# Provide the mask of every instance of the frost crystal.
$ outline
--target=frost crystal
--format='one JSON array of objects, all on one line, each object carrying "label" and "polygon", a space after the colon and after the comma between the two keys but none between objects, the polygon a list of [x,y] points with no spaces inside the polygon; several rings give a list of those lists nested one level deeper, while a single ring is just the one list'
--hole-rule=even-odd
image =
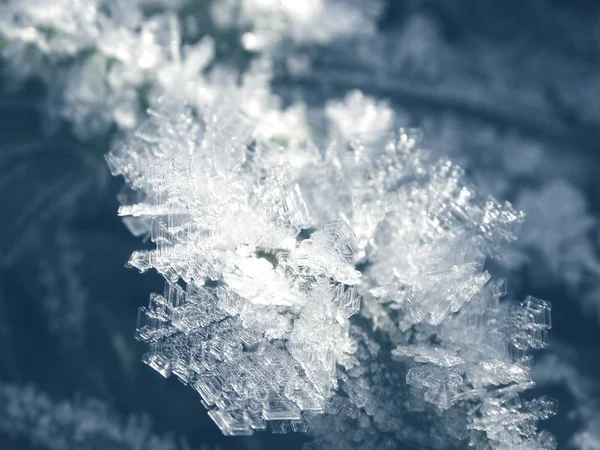
[{"label": "frost crystal", "polygon": [[298,44],[314,43],[325,44],[337,38],[351,37],[358,33],[373,34],[376,28],[376,20],[383,8],[383,3],[379,0],[307,0],[300,2],[293,0],[220,0],[212,3],[211,14],[217,26],[228,28],[251,28],[241,38],[242,45],[249,51],[257,51],[271,48],[287,38]]},{"label": "frost crystal", "polygon": [[253,141],[253,122],[234,107],[234,101],[223,100],[202,113],[163,101],[149,113],[153,116],[138,129],[133,137],[106,156],[114,174],[122,174],[133,190],[127,197],[135,202],[123,204],[119,213],[138,222],[136,227],[146,229],[156,246],[155,250],[134,252],[128,264],[144,271],[153,267],[167,279],[164,295],[152,294],[148,306],[140,309],[137,338],[150,344],[144,361],[166,377],[172,373],[199,392],[213,420],[228,435],[250,434],[273,420],[301,421],[303,411],[321,412],[335,384],[336,363],[353,349],[348,335],[349,317],[357,312],[359,300],[354,286],[361,275],[352,267],[354,235],[346,223],[340,220],[327,222],[304,240],[299,233],[310,226],[311,220],[301,192],[286,166],[264,167],[270,149]]},{"label": "frost crystal", "polygon": [[196,87],[204,81],[201,73],[211,61],[213,56],[212,41],[209,37],[186,49],[185,55],[181,55],[181,36],[179,22],[173,11],[181,2],[154,2],[153,15],[144,16],[145,0],[60,0],[50,3],[41,0],[5,1],[0,6],[0,35],[3,40],[2,55],[11,69],[11,76],[19,83],[34,74],[46,82],[50,91],[47,113],[54,122],[65,120],[72,124],[74,132],[81,138],[97,137],[107,132],[113,124],[122,129],[132,129],[137,125],[143,112],[143,104],[166,89],[171,89],[185,77],[194,78]]},{"label": "frost crystal", "polygon": [[[431,424],[430,436],[478,445],[482,439],[496,449],[507,445],[552,448],[553,438],[536,430],[536,422],[552,414],[554,402],[545,398],[522,404],[518,394],[534,386],[529,371],[532,350],[544,348],[550,323],[550,303],[531,297],[515,308],[500,299],[506,294],[504,280],[493,279],[484,266],[487,259],[500,255],[524,217],[507,204],[480,195],[457,166],[418,147],[418,136],[402,130],[397,138],[390,131],[395,120],[390,110],[357,92],[350,94],[346,106],[329,105],[332,144],[292,167],[293,154],[268,139],[260,129],[260,119],[239,109],[246,92],[243,86],[228,97],[198,109],[161,99],[131,138],[116,146],[107,158],[113,174],[123,175],[129,187],[122,193],[120,212],[135,235],[147,234],[157,248],[134,252],[128,264],[142,271],[154,268],[167,279],[164,294],[151,294],[149,305],[140,309],[137,338],[150,344],[144,361],[164,376],[173,375],[199,392],[212,420],[228,435],[250,434],[271,424],[274,431],[309,431],[321,443],[321,425],[309,418],[316,413],[343,418],[348,410],[367,428],[373,418],[384,433],[394,430],[407,414],[444,415],[445,421]],[[378,356],[365,355],[381,345],[391,349],[391,367],[373,365]],[[406,400],[402,408],[395,408],[385,402],[397,395]],[[397,390],[388,393],[380,381],[393,378]],[[339,387],[347,394],[346,401],[331,393]],[[407,431],[395,431],[396,440],[405,440]],[[348,321],[360,310],[361,321]],[[396,362],[406,369],[392,371]],[[371,439],[364,433],[355,442]],[[377,339],[368,336],[377,329]]]},{"label": "frost crystal", "polygon": [[321,220],[338,217],[346,219],[357,235],[357,261],[365,264],[363,288],[379,301],[404,310],[401,327],[419,323],[438,325],[450,314],[459,311],[490,279],[489,273],[482,268],[486,258],[500,254],[504,243],[512,241],[516,230],[523,220],[523,215],[507,203],[502,204],[490,197],[481,196],[473,186],[466,182],[461,168],[444,159],[436,161],[429,152],[420,148],[417,134],[402,130],[395,140],[390,130],[396,120],[385,104],[377,104],[356,91],[348,95],[344,104],[332,104],[326,109],[333,128],[334,144],[330,145],[322,161],[304,172],[306,177],[315,177],[318,181],[301,180],[307,194],[309,205]]}]

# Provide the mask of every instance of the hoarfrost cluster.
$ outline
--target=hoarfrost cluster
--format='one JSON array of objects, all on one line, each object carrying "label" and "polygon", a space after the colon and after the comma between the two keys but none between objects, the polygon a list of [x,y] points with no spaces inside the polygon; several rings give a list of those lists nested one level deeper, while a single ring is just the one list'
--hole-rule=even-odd
[{"label": "hoarfrost cluster", "polygon": [[[165,278],[164,292],[151,294],[148,305],[140,308],[136,338],[149,346],[143,361],[165,377],[172,375],[198,392],[211,418],[226,435],[246,435],[270,427],[274,432],[303,431],[314,437],[308,448],[397,448],[402,442],[442,447],[449,442],[484,448],[554,449],[555,438],[537,426],[556,412],[556,401],[546,396],[528,401],[519,395],[536,384],[530,373],[533,351],[546,348],[552,305],[529,295],[520,304],[506,298],[506,281],[492,276],[491,260],[502,262],[525,216],[510,204],[479,193],[458,165],[423,147],[419,132],[401,128],[403,118],[387,102],[373,99],[358,90],[310,109],[301,101],[286,102],[270,90],[283,56],[293,75],[294,50],[313,45],[334,48],[332,62],[339,56],[337,39],[358,42],[359,64],[380,67],[386,41],[373,38],[384,3],[361,1],[222,0],[211,2],[207,10],[217,29],[238,31],[241,46],[255,57],[243,72],[215,62],[216,40],[207,35],[186,44],[179,10],[160,3],[149,17],[143,3],[63,0],[52,5],[32,0],[4,3],[0,27],[7,44],[2,50],[18,79],[41,71],[48,63],[57,69],[48,78],[59,117],[71,122],[81,137],[99,135],[115,124],[124,134],[106,157],[112,174],[125,177],[119,214],[133,235],[150,238],[154,248],[135,251],[127,264],[143,272],[153,268]],[[435,80],[439,71],[422,57],[436,50],[436,33],[428,22],[415,20],[404,31],[417,48],[400,47],[394,63]],[[570,195],[559,184],[544,195]],[[570,262],[568,255],[551,265],[554,272]],[[525,245],[535,246],[540,238],[525,233]],[[564,237],[547,236],[551,244],[559,248]],[[518,251],[508,253],[518,265]],[[536,201],[524,196],[524,206]],[[141,111],[149,104],[147,119]]]},{"label": "hoarfrost cluster", "polygon": [[[115,175],[123,173],[139,202],[122,206],[119,214],[131,216],[137,229],[149,232],[156,249],[134,253],[128,264],[143,271],[155,267],[167,280],[164,295],[152,294],[149,306],[141,309],[137,337],[150,345],[145,361],[165,376],[172,373],[199,392],[216,423],[228,434],[249,434],[265,427],[265,420],[301,420],[301,411],[321,411],[335,384],[335,366],[353,347],[348,337],[349,317],[358,311],[356,285],[361,275],[351,266],[353,234],[347,224],[340,220],[326,222],[306,239],[299,240],[300,231],[310,228],[311,221],[299,188],[286,166],[265,166],[270,148],[251,142],[253,129],[247,118],[235,110],[235,103],[224,101],[197,118],[190,109],[163,103],[138,130],[134,138],[113,151],[107,158]],[[185,282],[185,290],[177,281]]]},{"label": "hoarfrost cluster", "polygon": [[[0,398],[4,406],[0,414],[0,430],[16,439],[25,440],[37,448],[41,447],[53,450],[73,449],[74,450],[111,448],[117,450],[132,450],[142,448],[150,450],[191,450],[185,440],[179,439],[172,435],[156,435],[151,432],[151,422],[147,416],[132,414],[124,420],[104,402],[96,399],[76,399],[72,401],[56,401],[46,394],[29,385],[2,383],[0,387]],[[197,450],[212,450],[207,445]]]},{"label": "hoarfrost cluster", "polygon": [[[71,123],[75,133],[84,138],[94,137],[107,132],[114,123],[120,128],[129,129],[137,124],[143,111],[143,91],[150,91],[150,98],[155,84],[165,88],[170,81],[169,75],[179,63],[179,44],[173,41],[179,37],[178,22],[173,10],[177,2],[165,2],[169,7],[158,8],[158,12],[149,17],[144,16],[143,8],[146,1],[62,0],[50,3],[39,0],[26,0],[17,2],[8,1],[0,4],[0,28],[3,40],[2,55],[9,67],[9,73],[14,82],[19,83],[34,75],[41,78],[50,88],[47,112],[54,125],[59,119]],[[208,61],[195,57],[196,69],[201,70]],[[209,48],[204,52],[211,54]]]},{"label": "hoarfrost cluster", "polygon": [[367,36],[376,34],[376,21],[383,9],[383,3],[379,0],[370,1],[360,0],[309,0],[301,2],[286,0],[223,0],[212,3],[210,11],[215,24],[220,27],[247,30],[241,37],[241,43],[248,51],[271,51],[285,40],[291,40],[295,45],[312,44],[328,44],[334,39],[352,37],[361,34]]},{"label": "hoarfrost cluster", "polygon": [[[484,266],[487,258],[499,256],[524,218],[510,205],[481,195],[466,181],[460,168],[421,149],[415,135],[403,130],[394,138],[392,112],[355,91],[343,102],[327,106],[333,140],[323,151],[304,152],[311,156],[296,167],[275,162],[294,158],[284,148],[256,133],[258,123],[240,111],[234,98],[222,98],[203,111],[162,99],[133,137],[114,148],[107,158],[113,174],[123,175],[130,189],[122,193],[120,212],[135,235],[149,235],[157,248],[134,252],[128,264],[142,271],[154,268],[167,279],[164,295],[153,294],[147,307],[141,308],[137,337],[150,345],[144,360],[164,376],[173,374],[199,392],[214,421],[227,434],[249,434],[270,424],[274,431],[307,431],[329,449],[331,436],[320,436],[319,413],[343,422],[334,428],[348,428],[348,411],[354,411],[363,433],[352,440],[366,448],[379,441],[364,428],[392,434],[395,440],[410,439],[397,425],[412,414],[462,415],[467,418],[457,425],[451,418],[436,425],[435,434],[498,448],[553,448],[555,439],[546,432],[536,432],[536,423],[554,414],[556,402],[546,397],[530,402],[521,401],[518,394],[534,385],[528,371],[532,350],[544,348],[550,323],[550,303],[529,296],[518,308],[499,300],[504,294],[504,281],[493,279]],[[373,394],[384,387],[368,386],[380,377],[389,378],[393,366],[397,391]],[[361,346],[393,349],[387,356],[356,353]],[[374,134],[367,129],[379,114],[389,126]],[[395,406],[388,417],[378,410],[391,401]],[[385,357],[391,365],[378,368],[372,360]],[[359,321],[350,318],[359,311],[359,293],[363,300]],[[338,449],[352,444],[338,436]],[[376,373],[364,376],[367,365]]]}]

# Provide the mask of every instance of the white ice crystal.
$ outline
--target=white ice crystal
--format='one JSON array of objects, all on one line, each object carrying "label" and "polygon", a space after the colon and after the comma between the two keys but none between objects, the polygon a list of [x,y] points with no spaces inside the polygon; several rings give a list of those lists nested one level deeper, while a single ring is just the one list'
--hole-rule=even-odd
[{"label": "white ice crystal", "polygon": [[227,434],[251,434],[254,429],[263,429],[270,420],[300,420],[304,411],[322,411],[335,383],[336,362],[353,349],[348,335],[349,317],[358,311],[359,300],[354,287],[361,275],[351,267],[353,234],[342,220],[327,222],[307,239],[299,240],[299,233],[312,224],[301,192],[286,166],[264,167],[269,149],[253,141],[254,123],[237,109],[236,99],[221,99],[203,112],[162,101],[150,113],[152,117],[137,130],[134,137],[113,150],[107,157],[113,174],[122,174],[134,192],[137,203],[122,205],[120,212],[146,224],[157,249],[133,253],[129,264],[143,271],[153,267],[167,279],[164,295],[152,294],[148,307],[141,309],[137,337],[151,345],[144,361],[166,376],[172,373],[199,392],[214,421]]},{"label": "white ice crystal", "polygon": [[360,34],[374,34],[376,27],[375,21],[383,7],[381,1],[347,0],[307,0],[303,1],[287,0],[218,0],[211,5],[211,15],[218,26],[228,28],[249,29],[242,35],[241,43],[248,51],[261,51],[280,44],[282,40],[287,38],[298,44],[326,44],[337,38],[344,38]]},{"label": "white ice crystal", "polygon": [[[135,136],[115,148],[107,157],[114,175],[122,174],[132,191],[122,197],[121,215],[130,217],[130,226],[139,234],[147,230],[157,249],[134,252],[128,264],[141,270],[156,269],[167,279],[164,295],[153,294],[147,307],[141,308],[138,338],[150,344],[144,360],[163,375],[173,374],[199,391],[211,417],[226,434],[249,434],[272,421],[274,429],[304,430],[309,413],[335,413],[336,396],[330,398],[340,376],[354,409],[368,401],[363,391],[373,381],[361,380],[367,360],[351,357],[356,348],[349,318],[359,310],[358,288],[365,298],[363,316],[393,345],[392,358],[398,361],[414,360],[404,379],[414,390],[404,412],[428,410],[414,399],[419,398],[451,416],[476,404],[479,412],[457,425],[454,421],[432,428],[438,436],[452,435],[458,442],[468,437],[474,444],[485,438],[495,449],[514,444],[551,449],[554,439],[528,425],[553,413],[553,400],[519,404],[518,394],[534,385],[528,373],[529,350],[544,348],[550,323],[550,304],[529,296],[517,309],[499,303],[505,292],[502,280],[492,280],[483,263],[500,252],[523,218],[511,206],[480,195],[458,167],[445,160],[437,161],[404,131],[396,139],[385,130],[363,138],[341,134],[325,153],[297,169],[277,164],[286,150],[265,140],[256,127],[257,121],[239,111],[236,97],[222,99],[203,110],[182,106],[177,102],[160,101]],[[391,116],[354,92],[355,103],[349,115],[360,123],[382,111],[389,124]],[[291,174],[298,172],[319,214],[328,201],[330,209],[325,217],[313,219]],[[359,256],[353,255],[355,237],[345,220],[360,230]],[[366,413],[369,418],[383,399],[377,396]],[[310,170],[321,175],[313,184],[304,178]],[[333,193],[337,185],[338,195],[319,197],[319,189]],[[307,426],[318,438],[320,427],[312,422]],[[308,230],[321,221],[323,225],[312,232]],[[358,262],[363,275],[352,266]],[[497,422],[495,414],[507,417]]]},{"label": "white ice crystal", "polygon": [[[64,0],[50,3],[36,0],[25,0],[0,4],[0,32],[4,42],[1,54],[11,68],[10,76],[19,81],[34,75],[46,82],[50,91],[47,112],[51,119],[68,121],[77,135],[83,138],[102,136],[113,124],[122,129],[131,129],[138,124],[143,108],[145,91],[168,89],[190,71],[196,77],[212,59],[210,47],[201,42],[189,50],[183,61],[180,55],[181,45],[178,20],[172,10],[178,3],[173,1],[167,8],[155,5],[156,14],[146,17],[142,11],[146,1]],[[174,80],[173,72],[180,75]]]},{"label": "white ice crystal", "polygon": [[396,139],[391,131],[395,119],[386,104],[379,104],[357,92],[352,92],[343,103],[329,105],[326,111],[332,122],[334,141],[321,160],[302,173],[309,179],[301,178],[311,211],[315,211],[319,219],[340,218],[347,220],[357,236],[357,260],[367,264],[362,289],[385,303],[390,303],[405,309],[404,327],[424,321],[437,325],[450,313],[456,312],[480,290],[491,276],[482,268],[486,257],[497,255],[504,243],[515,239],[514,234],[524,217],[508,203],[503,204],[490,197],[483,196],[466,181],[461,168],[444,159],[438,161],[427,151],[420,148],[417,134],[402,130]]},{"label": "white ice crystal", "polygon": [[[463,170],[446,160],[437,160],[419,146],[417,136],[403,131],[396,138],[390,130],[395,117],[383,106],[356,92],[350,95],[347,112],[339,105],[330,106],[333,143],[295,168],[278,163],[292,158],[291,151],[274,144],[257,128],[259,120],[240,111],[244,87],[200,110],[162,99],[133,137],[118,146],[106,157],[114,175],[123,175],[132,191],[123,194],[121,212],[137,235],[148,232],[157,249],[134,252],[128,264],[143,271],[154,268],[167,279],[164,295],[153,294],[147,307],[141,308],[137,337],[151,346],[143,360],[165,376],[173,374],[199,391],[211,417],[226,434],[249,434],[271,422],[277,431],[306,429],[318,438],[320,426],[308,421],[309,413],[336,413],[336,396],[330,397],[340,377],[353,409],[372,401],[366,417],[373,416],[383,397],[369,397],[363,392],[372,381],[362,379],[368,359],[352,356],[362,325],[353,327],[348,319],[359,310],[359,291],[364,297],[363,316],[393,348],[392,359],[410,367],[397,381],[412,396],[406,407],[393,414],[430,411],[416,399],[447,413],[449,422],[433,426],[432,433],[461,441],[468,437],[474,445],[483,439],[495,448],[513,445],[552,448],[553,438],[528,425],[552,413],[554,402],[519,403],[519,393],[534,386],[528,370],[531,349],[544,348],[550,323],[550,304],[530,296],[516,309],[499,300],[505,293],[503,280],[493,280],[484,267],[486,259],[499,255],[524,217],[511,206],[482,195],[464,179]],[[451,417],[475,406],[478,412],[457,424]],[[309,192],[308,206],[304,203],[303,192]],[[356,239],[347,222],[359,232]],[[381,430],[396,429],[391,422]],[[385,124],[377,129],[380,114]],[[302,188],[293,179],[298,174]],[[507,419],[491,420],[497,414]]]}]

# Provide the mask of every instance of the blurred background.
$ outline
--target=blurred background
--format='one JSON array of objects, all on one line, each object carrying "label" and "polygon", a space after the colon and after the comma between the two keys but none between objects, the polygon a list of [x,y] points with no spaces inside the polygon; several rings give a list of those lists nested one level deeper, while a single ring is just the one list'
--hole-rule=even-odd
[{"label": "blurred background", "polygon": [[[378,26],[378,38],[357,43],[340,39],[332,45],[305,50],[315,64],[309,73],[278,68],[272,87],[287,103],[301,99],[311,108],[358,88],[374,98],[387,100],[408,127],[422,127],[425,146],[460,163],[476,185],[500,199],[511,201],[528,215],[519,239],[504,263],[510,290],[520,297],[525,293],[553,302],[553,324],[550,347],[536,356],[534,379],[539,383],[535,391],[559,399],[559,413],[543,425],[558,438],[558,448],[600,449],[600,45],[600,3],[592,0],[525,0],[519,3],[496,0],[388,0]],[[180,448],[183,438],[195,449],[300,449],[307,438],[299,434],[279,435],[260,433],[251,437],[224,437],[209,418],[197,395],[173,379],[165,380],[140,361],[145,347],[134,340],[137,308],[146,303],[149,292],[160,291],[163,283],[157,273],[140,274],[123,266],[133,251],[143,245],[129,233],[117,215],[120,180],[110,177],[103,155],[110,149],[110,136],[89,140],[78,139],[67,124],[55,124],[50,134],[46,116],[47,89],[34,77],[15,88],[4,71],[0,83],[4,87],[0,101],[0,449],[70,448],[60,437],[72,427],[73,417],[92,422],[108,436],[116,428],[129,427],[133,442],[142,435],[162,449]],[[237,35],[217,36],[222,52],[236,55]],[[90,449],[114,448],[100,438]]]}]

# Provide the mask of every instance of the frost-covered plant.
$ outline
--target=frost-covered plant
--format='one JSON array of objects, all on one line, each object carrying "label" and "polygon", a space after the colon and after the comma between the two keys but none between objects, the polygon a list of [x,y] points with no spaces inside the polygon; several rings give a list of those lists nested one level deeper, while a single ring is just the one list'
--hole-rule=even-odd
[{"label": "frost-covered plant", "polygon": [[[158,436],[152,433],[150,419],[144,415],[131,415],[124,420],[105,403],[94,399],[76,399],[72,401],[57,401],[30,385],[22,385],[7,383],[1,383],[0,391],[0,431],[6,435],[28,442],[37,448],[52,450],[103,450],[108,448],[118,450],[189,450],[190,446],[186,442],[171,435]],[[209,447],[202,447],[198,450],[209,450]]]},{"label": "frost-covered plant", "polygon": [[[525,402],[518,394],[534,385],[529,373],[530,351],[544,347],[550,323],[550,303],[528,296],[519,307],[501,301],[504,283],[491,277],[485,262],[502,254],[524,217],[509,204],[481,195],[464,177],[462,168],[421,148],[415,133],[397,129],[400,121],[387,102],[377,102],[356,90],[342,100],[311,110],[311,130],[302,103],[283,110],[283,102],[271,92],[272,69],[284,60],[290,70],[298,61],[287,51],[314,44],[335,49],[330,62],[347,55],[347,42],[357,42],[357,65],[380,69],[386,64],[388,40],[371,37],[382,4],[358,1],[215,0],[210,10],[217,25],[239,29],[245,49],[264,52],[244,74],[212,63],[216,43],[208,36],[191,47],[182,46],[177,19],[171,13],[148,19],[137,13],[123,26],[114,24],[112,13],[93,7],[80,19],[83,8],[77,6],[76,21],[93,31],[86,44],[71,46],[69,33],[51,45],[36,36],[34,47],[57,49],[60,57],[78,55],[86,62],[70,65],[68,73],[77,95],[64,88],[59,94],[74,111],[63,116],[93,124],[98,111],[102,130],[115,120],[122,129],[137,125],[139,114],[120,116],[122,110],[105,99],[130,99],[131,111],[151,102],[150,117],[106,156],[112,173],[126,178],[119,212],[132,234],[150,237],[156,248],[134,252],[128,264],[141,270],[155,269],[167,279],[164,294],[152,294],[148,306],[141,308],[136,337],[150,346],[143,360],[164,376],[172,374],[198,391],[213,420],[226,435],[245,435],[270,425],[276,431],[307,431],[315,437],[313,445],[328,448],[396,448],[403,440],[424,445],[430,440],[462,442],[481,448],[552,448],[556,441],[547,433],[537,431],[537,422],[554,414],[556,403],[547,397]],[[405,32],[424,41],[414,47],[401,47],[396,62],[416,80],[436,81],[441,74],[426,55],[437,52],[436,33],[417,20]],[[29,20],[41,31],[37,13],[60,29],[49,11],[34,5]],[[118,41],[110,40],[96,23],[105,21],[120,32]],[[121,93],[123,79],[128,93],[151,88],[144,101]],[[24,38],[17,33],[9,41],[9,47]]]},{"label": "frost-covered plant", "polygon": [[[209,35],[183,44],[182,20],[176,14],[182,2],[113,1],[99,0],[84,2],[77,0],[61,0],[50,5],[36,0],[1,4],[0,35],[3,39],[1,54],[7,65],[7,74],[18,83],[36,75],[49,87],[47,115],[54,124],[58,119],[68,122],[77,136],[84,139],[104,136],[114,125],[120,130],[131,130],[140,124],[145,106],[166,93],[172,98],[179,98],[189,103],[205,106],[224,93],[236,88],[240,74],[238,70],[222,64],[214,65],[215,41]],[[249,79],[245,95],[239,97],[247,114],[264,118],[263,132],[277,136],[284,130],[293,137],[304,136],[303,111],[301,104],[281,111],[280,100],[269,91],[271,71],[264,68],[271,62],[264,60],[255,64],[243,76]]]},{"label": "frost-covered plant", "polygon": [[358,34],[371,35],[376,32],[376,21],[383,8],[383,2],[379,0],[306,0],[301,2],[293,0],[218,0],[211,4],[210,12],[215,24],[220,27],[247,31],[241,35],[241,43],[248,51],[272,51],[284,41],[289,40],[297,45],[310,44],[318,44],[325,45],[336,39],[356,36]]},{"label": "frost-covered plant", "polygon": [[[3,40],[2,56],[8,66],[7,72],[17,83],[33,76],[40,78],[47,84],[50,91],[47,109],[49,118],[64,120],[72,124],[74,132],[83,139],[105,134],[113,124],[128,130],[136,125],[144,108],[144,92],[171,82],[173,66],[181,66],[178,22],[173,10],[176,2],[147,18],[142,10],[147,1],[63,0],[50,3],[37,0],[25,0],[17,2],[6,2],[0,5],[0,34]],[[210,48],[204,42],[195,47],[194,58],[185,60],[187,70],[201,71],[212,57]]]},{"label": "frost-covered plant", "polygon": [[[360,427],[370,427],[371,417],[388,433],[398,426],[388,417],[378,418],[376,402],[387,403],[387,398],[366,396],[365,389],[377,391],[379,373],[391,373],[388,366],[366,376],[365,367],[372,363],[364,355],[350,356],[359,345],[393,347],[385,358],[398,359],[406,371],[406,383],[420,391],[423,399],[442,414],[466,414],[467,419],[435,428],[437,435],[449,434],[459,441],[468,437],[474,446],[551,448],[555,440],[546,433],[536,433],[535,423],[554,413],[555,402],[545,398],[531,402],[519,401],[518,393],[534,385],[528,373],[529,349],[544,348],[551,305],[529,296],[516,310],[500,304],[503,285],[484,270],[485,259],[499,255],[523,217],[510,206],[482,196],[464,180],[461,170],[446,160],[435,161],[410,134],[390,135],[385,127],[376,134],[368,131],[381,111],[386,124],[394,121],[384,108],[354,92],[346,105],[330,106],[335,141],[323,152],[314,152],[295,169],[278,162],[294,155],[257,133],[257,124],[239,111],[235,97],[221,100],[202,111],[163,100],[150,113],[152,117],[106,157],[114,175],[124,175],[131,191],[122,197],[121,213],[135,234],[148,233],[156,246],[155,250],[134,252],[128,264],[144,271],[154,267],[167,279],[164,295],[152,294],[149,306],[141,309],[137,336],[151,346],[144,360],[165,376],[173,374],[199,391],[212,418],[226,434],[248,434],[272,421],[274,429],[312,430],[319,436],[317,413],[340,413],[346,409],[364,408],[368,399],[373,403]],[[365,321],[352,325],[348,320],[358,309],[357,283],[365,302],[361,315]],[[341,377],[346,406],[338,410],[338,395],[331,396]],[[399,422],[412,413],[410,402],[391,414]],[[351,336],[366,336],[377,329],[377,336],[362,344]],[[322,217],[312,220],[308,213],[312,205]],[[357,443],[373,438],[364,431]],[[301,192],[310,192],[307,209]],[[397,441],[407,438],[402,432],[394,431]],[[407,357],[419,364],[406,367]],[[297,173],[303,189],[292,178]],[[351,227],[360,232],[356,240]]]},{"label": "frost-covered plant", "polygon": [[[545,397],[530,404],[521,402],[516,394],[534,386],[529,374],[530,350],[545,347],[545,334],[550,327],[550,304],[530,296],[515,310],[499,299],[504,294],[503,281],[493,279],[483,267],[487,260],[501,255],[506,245],[515,239],[514,233],[523,220],[523,214],[482,194],[466,181],[461,168],[444,159],[438,160],[428,151],[420,148],[416,135],[401,130],[399,138],[390,139],[395,117],[388,107],[354,92],[344,102],[330,104],[326,109],[334,139],[322,158],[303,168],[302,186],[308,193],[309,207],[329,218],[342,216],[357,233],[357,263],[363,274],[359,290],[363,297],[361,315],[371,323],[362,335],[376,332],[376,344],[395,347],[390,356],[405,364],[408,358],[419,364],[406,368],[406,382],[421,392],[417,395],[440,411],[448,410],[448,422],[431,428],[438,437],[449,436],[460,441],[468,436],[474,445],[482,444],[480,432],[490,446],[515,448],[519,446],[551,447],[555,441],[546,433],[536,434],[531,427],[532,423],[554,413],[555,402]],[[341,388],[361,406],[369,397],[364,372],[350,365]],[[398,407],[390,416],[381,416],[373,409],[367,412],[383,430],[394,430],[396,441],[408,438],[395,427],[421,406]],[[375,379],[390,371],[390,367],[378,369],[367,377]],[[356,439],[360,442],[376,439],[365,430]],[[457,424],[451,414],[463,414],[467,419]],[[388,393],[370,399],[383,405]]]},{"label": "frost-covered plant", "polygon": [[120,208],[120,215],[132,216],[137,228],[148,230],[157,249],[134,253],[128,264],[144,271],[153,267],[167,279],[164,296],[152,294],[149,306],[141,309],[137,336],[151,346],[144,360],[165,376],[173,373],[185,383],[190,383],[201,395],[213,419],[226,434],[248,434],[265,427],[265,420],[301,420],[301,411],[322,411],[335,383],[335,366],[352,347],[348,334],[348,318],[358,310],[358,298],[355,287],[360,275],[352,266],[352,232],[343,221],[329,221],[305,240],[298,235],[312,224],[300,191],[286,166],[268,166],[270,148],[253,141],[253,124],[237,110],[235,101],[224,99],[196,116],[192,110],[162,102],[132,138],[107,156],[114,175],[123,174],[137,200]]}]

